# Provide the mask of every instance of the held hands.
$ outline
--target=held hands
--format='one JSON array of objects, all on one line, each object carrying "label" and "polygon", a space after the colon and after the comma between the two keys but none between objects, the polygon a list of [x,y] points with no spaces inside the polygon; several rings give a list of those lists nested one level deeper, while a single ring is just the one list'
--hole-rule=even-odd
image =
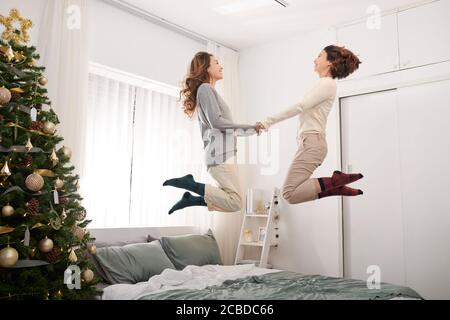
[{"label": "held hands", "polygon": [[257,122],[255,125],[255,129],[257,133],[258,137],[263,131],[264,129],[265,131],[265,129],[264,125],[260,122]]}]

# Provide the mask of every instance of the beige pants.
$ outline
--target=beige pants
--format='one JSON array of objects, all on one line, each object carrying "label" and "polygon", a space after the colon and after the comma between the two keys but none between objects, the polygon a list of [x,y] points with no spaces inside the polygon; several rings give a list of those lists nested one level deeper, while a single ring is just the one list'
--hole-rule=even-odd
[{"label": "beige pants", "polygon": [[315,178],[309,179],[317,167],[321,165],[326,156],[328,151],[327,146],[326,137],[324,133],[303,133],[298,140],[298,149],[291,165],[284,183],[282,192],[283,198],[291,204],[295,204],[314,200],[318,199],[318,195],[316,187],[317,183],[317,179]]},{"label": "beige pants", "polygon": [[222,164],[209,168],[208,172],[218,184],[218,187],[209,184],[205,184],[205,193],[204,198],[209,211],[232,212],[240,211],[242,207],[242,194],[239,177],[238,168],[237,164],[235,162],[236,157],[232,157]]}]

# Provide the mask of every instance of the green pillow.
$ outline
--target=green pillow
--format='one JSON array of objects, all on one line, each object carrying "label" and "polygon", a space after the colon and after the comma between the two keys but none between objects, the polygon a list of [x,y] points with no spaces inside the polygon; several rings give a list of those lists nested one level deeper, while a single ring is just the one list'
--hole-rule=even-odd
[{"label": "green pillow", "polygon": [[149,243],[141,243],[129,244],[121,247],[117,246],[98,248],[96,253],[93,257],[98,273],[107,281],[111,284],[124,283],[129,284],[133,284],[144,281],[148,281],[150,277],[160,274],[165,268],[176,269],[168,258],[158,241]]},{"label": "green pillow", "polygon": [[204,235],[186,235],[180,236],[162,237],[160,240],[162,247],[169,258],[177,270],[182,270],[188,265],[195,265],[200,266],[210,264],[216,264],[223,265],[221,258],[219,248],[211,230],[210,230]]}]

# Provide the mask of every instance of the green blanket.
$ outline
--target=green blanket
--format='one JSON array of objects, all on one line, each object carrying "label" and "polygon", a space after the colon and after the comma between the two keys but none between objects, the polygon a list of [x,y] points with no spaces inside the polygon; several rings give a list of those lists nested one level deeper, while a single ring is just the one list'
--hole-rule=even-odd
[{"label": "green blanket", "polygon": [[302,275],[294,272],[284,271],[257,276],[252,276],[235,280],[227,280],[222,285],[208,287],[202,290],[188,290],[184,289],[172,290],[147,295],[140,298],[143,300],[218,300],[250,300],[252,299],[261,300],[325,300],[342,299],[340,300],[355,299],[365,300],[372,299],[391,299],[395,297],[403,297],[423,299],[418,293],[409,288],[385,283],[381,283],[380,289],[368,289],[365,281],[329,277],[317,275]]}]

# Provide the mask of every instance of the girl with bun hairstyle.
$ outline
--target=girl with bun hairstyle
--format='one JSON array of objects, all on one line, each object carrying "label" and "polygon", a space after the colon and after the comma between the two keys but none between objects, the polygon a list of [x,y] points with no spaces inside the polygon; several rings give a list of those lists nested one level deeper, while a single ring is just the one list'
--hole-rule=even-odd
[{"label": "girl with bun hairstyle", "polygon": [[310,178],[314,171],[321,165],[327,154],[326,129],[327,118],[335,100],[337,89],[336,79],[344,79],[358,69],[361,62],[356,55],[344,47],[329,45],[323,49],[315,60],[315,71],[319,76],[319,80],[311,90],[307,92],[302,101],[288,108],[257,123],[257,130],[268,130],[270,126],[297,115],[299,116],[299,124],[297,132],[297,139],[298,149],[287,173],[282,190],[282,196],[289,204],[296,204],[331,196],[355,196],[363,194],[363,190],[350,188],[346,185],[356,181],[364,176],[360,173],[345,173],[335,170],[331,177]]}]

